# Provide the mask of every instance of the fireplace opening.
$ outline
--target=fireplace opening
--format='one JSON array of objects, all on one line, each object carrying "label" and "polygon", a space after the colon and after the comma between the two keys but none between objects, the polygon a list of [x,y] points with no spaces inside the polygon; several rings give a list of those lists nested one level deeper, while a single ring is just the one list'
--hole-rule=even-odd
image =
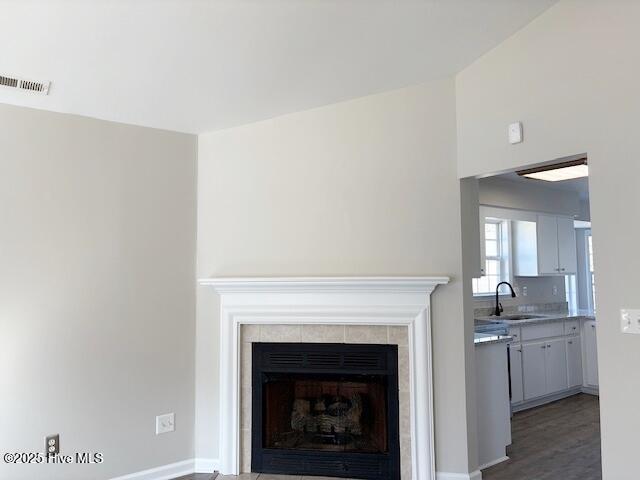
[{"label": "fireplace opening", "polygon": [[290,375],[283,377],[277,374],[268,376],[265,387],[264,445],[268,448],[295,449],[314,449],[332,451],[347,451],[384,453],[388,452],[387,441],[386,414],[386,383],[382,376],[342,376]]},{"label": "fireplace opening", "polygon": [[252,472],[291,474],[307,474],[367,479],[399,480],[398,386],[397,347],[392,345],[309,344],[253,343],[252,448]]}]

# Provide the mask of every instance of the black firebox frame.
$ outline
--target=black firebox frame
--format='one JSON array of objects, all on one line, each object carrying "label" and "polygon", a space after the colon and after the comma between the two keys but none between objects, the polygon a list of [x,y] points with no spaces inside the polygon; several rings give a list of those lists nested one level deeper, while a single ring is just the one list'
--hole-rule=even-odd
[{"label": "black firebox frame", "polygon": [[[355,478],[369,480],[400,480],[399,404],[398,391],[398,350],[396,345],[342,344],[291,343],[252,343],[252,447],[251,466],[252,472],[279,474],[312,475]],[[322,374],[351,376],[356,375],[374,375],[385,380],[387,385],[387,438],[388,453],[337,452],[332,451],[264,448],[263,412],[264,385],[276,374]]]}]

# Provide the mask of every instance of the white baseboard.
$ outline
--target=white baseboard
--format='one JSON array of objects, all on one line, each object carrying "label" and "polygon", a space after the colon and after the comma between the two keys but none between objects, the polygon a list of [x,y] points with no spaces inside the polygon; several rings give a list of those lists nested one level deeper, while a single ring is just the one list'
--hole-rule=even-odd
[{"label": "white baseboard", "polygon": [[482,465],[477,469],[479,470],[483,470],[503,462],[509,460],[509,456],[505,456],[503,457],[502,457]]},{"label": "white baseboard", "polygon": [[110,480],[167,480],[194,473],[195,460],[193,459],[186,460],[149,469],[113,478]]},{"label": "white baseboard", "polygon": [[470,473],[463,474],[459,473],[439,472],[436,473],[436,480],[482,480],[482,474],[480,470],[475,471]]},{"label": "white baseboard", "polygon": [[219,469],[219,460],[210,458],[195,458],[195,473],[212,473]]},{"label": "white baseboard", "polygon": [[584,389],[581,387],[576,387],[557,393],[545,396],[513,405],[511,411],[515,413],[537,407],[581,393]]}]

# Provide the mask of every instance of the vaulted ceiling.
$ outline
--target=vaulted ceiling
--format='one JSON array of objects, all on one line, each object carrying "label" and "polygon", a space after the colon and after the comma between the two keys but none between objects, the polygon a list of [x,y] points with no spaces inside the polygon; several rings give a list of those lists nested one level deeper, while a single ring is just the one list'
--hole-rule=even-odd
[{"label": "vaulted ceiling", "polygon": [[53,82],[48,97],[0,87],[0,102],[185,132],[198,133],[225,128],[426,81],[456,73],[554,4],[553,0],[103,0],[0,0],[0,74]]}]

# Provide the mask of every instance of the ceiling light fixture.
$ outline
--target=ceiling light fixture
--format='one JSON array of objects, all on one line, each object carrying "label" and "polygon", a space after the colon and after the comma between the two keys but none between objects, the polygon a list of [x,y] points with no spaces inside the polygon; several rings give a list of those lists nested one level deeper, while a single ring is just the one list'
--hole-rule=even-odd
[{"label": "ceiling light fixture", "polygon": [[552,182],[556,182],[579,178],[588,177],[588,171],[587,158],[582,158],[577,160],[564,162],[556,164],[518,171],[516,173],[520,176],[528,178]]}]

